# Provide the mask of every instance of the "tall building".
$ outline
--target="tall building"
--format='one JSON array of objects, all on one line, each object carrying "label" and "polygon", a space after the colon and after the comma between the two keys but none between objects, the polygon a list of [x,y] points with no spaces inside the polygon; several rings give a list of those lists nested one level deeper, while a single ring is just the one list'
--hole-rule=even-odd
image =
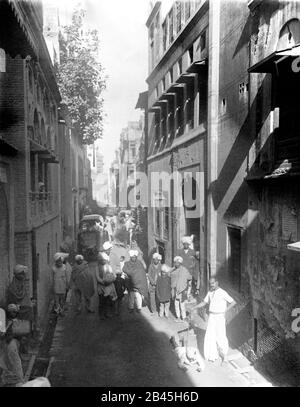
[{"label": "tall building", "polygon": [[[60,95],[56,82],[52,64],[43,35],[43,14],[42,3],[38,1],[18,2],[2,1],[0,5],[1,25],[0,43],[1,51],[1,98],[0,102],[1,116],[1,141],[10,143],[4,149],[10,155],[1,160],[1,204],[3,210],[0,214],[2,234],[0,240],[5,239],[5,243],[0,243],[2,259],[0,271],[0,301],[5,303],[5,290],[12,275],[12,269],[17,262],[29,267],[29,290],[37,302],[37,316],[41,321],[46,312],[50,296],[51,278],[50,271],[53,255],[58,249],[61,240],[59,155],[58,146],[58,106],[60,102]],[[13,148],[8,147],[12,144]]]},{"label": "tall building", "polygon": [[[148,219],[149,248],[157,248],[169,264],[180,246],[181,239],[185,234],[194,235],[195,248],[201,252],[201,269],[204,274],[206,252],[205,239],[204,190],[205,150],[207,135],[207,93],[208,71],[208,31],[209,21],[207,1],[183,2],[171,2],[168,9],[160,2],[156,2],[146,23],[149,35],[149,75],[147,79],[148,87],[148,177],[150,184]],[[175,172],[181,179],[179,185],[171,187],[166,179],[167,185],[159,181],[159,177],[167,174],[170,178]],[[191,189],[197,204],[195,208],[188,194],[184,195],[186,187]]]},{"label": "tall building", "polygon": [[[282,373],[295,370],[294,362],[299,360],[299,337],[295,320],[299,303],[299,214],[300,202],[296,181],[299,174],[299,135],[297,130],[299,103],[295,90],[299,86],[300,33],[299,2],[254,0],[250,1],[211,0],[200,2],[174,2],[167,12],[160,2],[156,2],[147,21],[149,34],[148,119],[148,174],[163,171],[174,176],[169,181],[169,189],[152,183],[149,201],[149,243],[161,251],[170,264],[183,234],[194,234],[200,253],[204,292],[206,279],[217,274],[221,284],[238,302],[229,316],[228,331],[232,345],[238,347],[262,367],[280,367]],[[183,178],[185,171],[192,184],[191,201],[186,203]],[[195,205],[194,196],[200,205],[199,217],[189,218],[188,211]],[[171,191],[171,203],[165,191]],[[200,183],[194,178],[198,172]]]}]

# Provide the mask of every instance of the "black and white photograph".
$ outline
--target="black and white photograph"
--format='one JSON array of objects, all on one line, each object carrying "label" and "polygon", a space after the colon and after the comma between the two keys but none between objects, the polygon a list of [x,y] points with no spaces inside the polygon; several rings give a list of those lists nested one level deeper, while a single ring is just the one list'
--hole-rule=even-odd
[{"label": "black and white photograph", "polygon": [[300,0],[0,0],[0,387],[97,388],[97,405],[117,402],[124,406],[143,402],[202,402],[201,388],[300,388]]}]

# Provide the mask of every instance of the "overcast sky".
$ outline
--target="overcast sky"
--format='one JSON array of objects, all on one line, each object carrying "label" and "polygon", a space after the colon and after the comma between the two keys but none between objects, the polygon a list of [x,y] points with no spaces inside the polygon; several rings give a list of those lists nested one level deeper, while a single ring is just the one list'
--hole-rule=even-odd
[{"label": "overcast sky", "polygon": [[[105,111],[107,115],[104,128],[104,136],[99,144],[104,153],[106,164],[110,163],[114,157],[114,152],[118,145],[120,135],[122,128],[126,127],[128,121],[138,120],[141,114],[141,110],[134,110],[139,94],[147,89],[146,80],[148,71],[147,29],[145,24],[149,15],[150,8],[148,0],[83,0],[81,2],[87,11],[87,24],[99,31],[100,43],[100,60],[108,77],[107,82],[107,89],[104,95],[105,103]],[[75,0],[60,0],[58,3],[62,13],[62,20],[68,16],[79,2]]]}]

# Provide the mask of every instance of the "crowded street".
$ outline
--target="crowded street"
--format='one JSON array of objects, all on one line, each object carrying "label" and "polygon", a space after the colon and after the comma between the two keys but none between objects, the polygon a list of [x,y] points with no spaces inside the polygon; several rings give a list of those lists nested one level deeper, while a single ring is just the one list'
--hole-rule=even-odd
[{"label": "crowded street", "polygon": [[300,105],[297,91],[300,87],[300,0],[128,0],[0,0],[0,384],[0,388],[34,387],[71,388],[191,388],[218,387],[300,387],[300,187]]},{"label": "crowded street", "polygon": [[[241,387],[271,385],[258,373],[253,373],[250,379],[246,377],[229,363],[221,365],[221,361],[207,364],[203,372],[197,372],[194,367],[187,372],[180,370],[177,366],[176,356],[169,345],[170,337],[178,332],[183,331],[182,335],[187,336],[187,323],[174,323],[174,316],[169,319],[161,318],[157,315],[152,316],[146,306],[140,314],[129,314],[125,298],[120,316],[114,315],[105,320],[100,320],[98,313],[84,313],[76,315],[70,303],[65,317],[58,321],[49,355],[53,359],[49,379],[53,386],[66,387],[150,387]],[[204,328],[197,328],[196,338],[193,330],[190,334],[190,341],[199,343],[199,348],[203,347]],[[236,355],[236,351],[230,349],[230,355]],[[93,306],[97,307],[97,300],[95,296]]]}]

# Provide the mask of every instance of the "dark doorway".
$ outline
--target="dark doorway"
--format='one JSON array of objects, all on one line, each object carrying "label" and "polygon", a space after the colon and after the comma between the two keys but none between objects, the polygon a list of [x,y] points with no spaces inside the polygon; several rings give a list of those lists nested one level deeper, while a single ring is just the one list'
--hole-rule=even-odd
[{"label": "dark doorway", "polygon": [[156,241],[157,245],[157,250],[158,252],[162,257],[161,263],[164,264],[165,262],[165,244],[159,241]]},{"label": "dark doorway", "polygon": [[233,227],[228,227],[228,272],[229,282],[235,290],[240,291],[241,275],[241,229]]}]

